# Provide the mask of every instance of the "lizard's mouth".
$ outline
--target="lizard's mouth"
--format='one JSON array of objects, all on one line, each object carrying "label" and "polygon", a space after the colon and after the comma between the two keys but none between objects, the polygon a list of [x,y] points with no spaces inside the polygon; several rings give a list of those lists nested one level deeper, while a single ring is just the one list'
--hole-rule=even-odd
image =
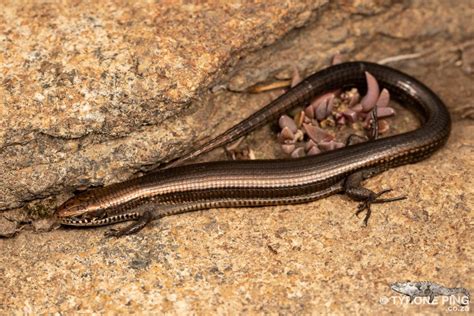
[{"label": "lizard's mouth", "polygon": [[66,217],[64,218],[60,218],[59,222],[64,225],[73,226],[99,226],[106,225],[108,224],[103,221],[107,220],[107,218],[103,219],[89,218],[70,217]]},{"label": "lizard's mouth", "polygon": [[136,220],[140,217],[140,213],[136,212],[132,212],[134,213],[119,214],[111,216],[101,218],[93,217],[92,218],[88,217],[68,217],[60,218],[59,222],[64,225],[73,226],[83,226],[81,227],[89,226],[93,227],[94,226],[104,226],[122,222]]}]

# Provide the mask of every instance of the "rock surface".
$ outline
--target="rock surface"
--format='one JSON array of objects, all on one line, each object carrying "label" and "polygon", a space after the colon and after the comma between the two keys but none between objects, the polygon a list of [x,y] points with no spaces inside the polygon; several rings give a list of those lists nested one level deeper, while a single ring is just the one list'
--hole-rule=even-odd
[{"label": "rock surface", "polygon": [[[8,2],[0,17],[0,209],[12,208],[34,199],[52,198],[28,204],[20,213],[27,221],[32,216],[45,215],[74,188],[120,181],[150,166],[174,157],[194,143],[221,132],[275,97],[273,93],[254,95],[242,93],[248,87],[263,81],[289,78],[294,65],[305,75],[325,66],[337,50],[353,59],[378,61],[388,57],[422,52],[420,56],[389,64],[421,79],[443,97],[453,115],[453,132],[447,146],[427,161],[391,170],[367,182],[373,190],[390,187],[409,196],[405,201],[377,206],[367,229],[362,228],[360,219],[352,216],[356,204],[345,197],[335,196],[306,205],[245,209],[217,209],[164,218],[137,235],[114,240],[101,237],[105,229],[79,230],[59,230],[48,233],[19,232],[14,239],[0,239],[0,313],[109,312],[235,313],[310,313],[445,312],[449,305],[401,304],[399,295],[390,291],[387,283],[406,280],[430,280],[448,286],[462,286],[472,290],[473,255],[472,210],[474,192],[472,150],[474,79],[463,61],[471,59],[473,30],[468,28],[474,16],[469,0],[451,3],[381,1],[289,2],[288,6],[275,2],[269,5],[259,4],[236,6],[187,5],[179,8],[141,4],[129,7],[115,3],[79,5],[78,9],[68,10],[72,3],[22,6]],[[275,156],[270,128],[266,127],[247,140],[259,157]],[[222,158],[219,151],[202,159]],[[2,219],[0,228],[12,224]],[[386,296],[389,304],[380,304]]]},{"label": "rock surface", "polygon": [[225,71],[249,52],[270,44],[295,27],[300,27],[308,21],[326,1],[296,1],[238,5],[184,5],[138,4],[131,6],[110,2],[78,3],[67,2],[24,5],[13,2],[6,4],[0,20],[1,39],[0,54],[0,171],[0,210],[18,206],[25,202],[83,186],[99,185],[125,179],[145,165],[160,162],[184,149],[196,135],[188,124],[169,124],[173,119],[199,107],[199,100]]}]

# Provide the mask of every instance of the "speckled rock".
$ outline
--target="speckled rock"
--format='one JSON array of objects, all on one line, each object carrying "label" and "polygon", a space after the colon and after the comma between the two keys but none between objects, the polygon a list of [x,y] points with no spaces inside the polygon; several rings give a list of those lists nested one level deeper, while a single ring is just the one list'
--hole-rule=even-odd
[{"label": "speckled rock", "polygon": [[185,123],[169,125],[168,122],[187,109],[197,110],[197,100],[231,66],[248,52],[272,43],[292,29],[304,25],[326,1],[278,1],[249,4],[190,4],[178,6],[140,2],[131,6],[125,3],[102,1],[89,3],[73,1],[23,4],[12,1],[3,5],[0,21],[0,169],[0,209],[15,207],[25,201],[41,198],[66,189],[107,183],[128,177],[144,165],[162,161],[189,145],[193,127]]}]

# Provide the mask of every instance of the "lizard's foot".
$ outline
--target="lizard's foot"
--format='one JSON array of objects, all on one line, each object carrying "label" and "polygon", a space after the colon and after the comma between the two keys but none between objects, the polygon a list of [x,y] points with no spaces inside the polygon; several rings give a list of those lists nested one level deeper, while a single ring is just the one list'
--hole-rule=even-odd
[{"label": "lizard's foot", "polygon": [[138,220],[130,225],[125,227],[121,229],[111,229],[107,231],[104,235],[107,237],[121,237],[127,235],[135,234],[141,230],[153,219],[152,214],[151,212],[147,211],[143,213],[143,214]]},{"label": "lizard's foot", "polygon": [[377,193],[370,191],[370,193],[365,200],[360,203],[355,214],[357,216],[366,209],[366,215],[363,222],[365,227],[366,226],[367,226],[371,213],[371,204],[378,203],[384,203],[402,200],[407,198],[405,197],[407,196],[400,196],[391,198],[381,199],[379,197],[384,194],[388,192],[392,191],[392,189],[386,189]]}]

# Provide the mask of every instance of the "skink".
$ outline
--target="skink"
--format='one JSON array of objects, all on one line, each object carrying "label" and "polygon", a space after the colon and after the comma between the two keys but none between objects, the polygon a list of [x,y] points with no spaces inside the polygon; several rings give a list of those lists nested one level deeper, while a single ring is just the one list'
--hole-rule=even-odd
[{"label": "skink", "polygon": [[334,194],[343,192],[353,199],[361,202],[358,211],[367,210],[365,224],[370,214],[370,205],[374,203],[392,201],[400,198],[381,199],[380,195],[387,191],[376,193],[360,186],[361,181],[390,168],[419,161],[428,157],[446,142],[450,133],[451,121],[446,107],[439,97],[422,83],[406,74],[388,67],[367,62],[348,62],[329,67],[312,75],[268,105],[190,154],[186,155],[173,164],[182,163],[212,149],[236,140],[242,136],[273,120],[293,107],[305,105],[314,97],[327,91],[341,88],[356,87],[362,91],[366,89],[365,72],[371,73],[383,88],[389,89],[391,95],[402,105],[418,113],[422,126],[414,131],[349,146],[314,156],[294,159],[208,162],[167,168],[127,181],[88,191],[71,198],[57,209],[56,215],[61,224],[76,226],[98,226],[133,220],[133,224],[121,230],[111,230],[108,235],[118,236],[137,232],[152,220],[168,215],[217,207],[236,207],[304,203]]}]

